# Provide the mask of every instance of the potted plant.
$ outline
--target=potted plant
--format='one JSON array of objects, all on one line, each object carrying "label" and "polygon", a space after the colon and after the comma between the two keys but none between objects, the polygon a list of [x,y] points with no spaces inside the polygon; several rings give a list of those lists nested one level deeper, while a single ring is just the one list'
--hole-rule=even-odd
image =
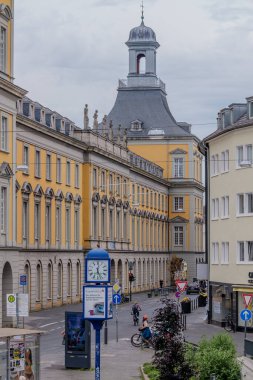
[{"label": "potted plant", "polygon": [[181,302],[182,313],[191,313],[191,301],[189,297],[184,297]]}]

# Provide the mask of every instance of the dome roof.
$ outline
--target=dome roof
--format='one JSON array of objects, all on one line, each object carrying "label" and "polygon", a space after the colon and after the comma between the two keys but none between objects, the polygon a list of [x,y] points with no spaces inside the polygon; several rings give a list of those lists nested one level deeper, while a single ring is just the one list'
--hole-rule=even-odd
[{"label": "dome roof", "polygon": [[149,27],[145,26],[143,22],[142,21],[141,25],[132,29],[131,29],[128,42],[139,42],[137,41],[144,42],[156,42],[156,35],[154,31]]}]

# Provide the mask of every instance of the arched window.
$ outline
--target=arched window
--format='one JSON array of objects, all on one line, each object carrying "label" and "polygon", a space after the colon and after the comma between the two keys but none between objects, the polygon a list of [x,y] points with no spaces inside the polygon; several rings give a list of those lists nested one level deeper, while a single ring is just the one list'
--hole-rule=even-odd
[{"label": "arched window", "polygon": [[76,295],[79,296],[80,296],[81,280],[81,266],[79,260],[76,265]]},{"label": "arched window", "polygon": [[49,262],[48,267],[48,273],[47,290],[47,295],[48,299],[52,299],[52,285],[53,271],[53,267],[51,262]]},{"label": "arched window", "polygon": [[58,298],[61,298],[62,296],[62,263],[61,260],[58,264],[58,288],[57,290],[58,294]]},{"label": "arched window", "polygon": [[137,59],[137,74],[145,74],[146,72],[146,58],[144,54],[138,54]]},{"label": "arched window", "polygon": [[67,296],[71,296],[72,294],[72,268],[71,261],[69,261],[67,267]]},{"label": "arched window", "polygon": [[42,266],[40,262],[37,264],[36,271],[36,300],[37,302],[41,302],[42,296]]}]

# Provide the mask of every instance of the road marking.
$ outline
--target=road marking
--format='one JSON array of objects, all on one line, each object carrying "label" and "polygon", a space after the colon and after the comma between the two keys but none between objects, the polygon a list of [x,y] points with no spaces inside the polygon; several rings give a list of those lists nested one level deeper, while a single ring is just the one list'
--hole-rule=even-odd
[{"label": "road marking", "polygon": [[39,326],[39,328],[43,328],[51,325],[57,324],[60,322],[53,322],[51,323]]},{"label": "road marking", "polygon": [[118,340],[123,341],[130,341],[130,338],[121,338]]},{"label": "road marking", "polygon": [[65,322],[65,320],[61,320],[60,322],[63,323],[61,322]]}]

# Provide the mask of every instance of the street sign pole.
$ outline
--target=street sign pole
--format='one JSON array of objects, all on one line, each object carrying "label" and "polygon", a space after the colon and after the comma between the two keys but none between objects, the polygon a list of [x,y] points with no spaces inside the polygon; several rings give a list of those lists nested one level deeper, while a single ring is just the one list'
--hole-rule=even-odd
[{"label": "street sign pole", "polygon": [[118,304],[116,304],[116,341],[118,344]]},{"label": "street sign pole", "polygon": [[244,333],[244,339],[246,339],[247,329],[247,320],[245,320]]},{"label": "street sign pole", "polygon": [[91,321],[92,324],[95,330],[95,380],[100,380],[100,374],[101,370],[100,361],[100,340],[101,330],[103,325],[103,321]]}]

